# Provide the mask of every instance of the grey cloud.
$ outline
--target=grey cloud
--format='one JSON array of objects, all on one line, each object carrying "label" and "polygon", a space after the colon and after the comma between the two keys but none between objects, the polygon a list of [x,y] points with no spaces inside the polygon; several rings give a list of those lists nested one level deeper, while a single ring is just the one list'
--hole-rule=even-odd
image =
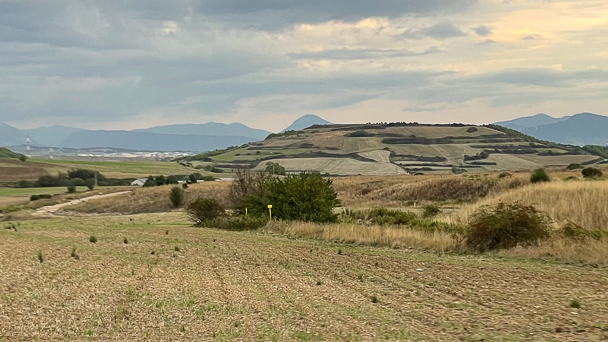
[{"label": "grey cloud", "polygon": [[488,26],[484,25],[482,25],[475,28],[474,29],[475,33],[480,36],[482,37],[486,37],[490,35],[492,33],[492,29]]},{"label": "grey cloud", "polygon": [[291,54],[288,56],[298,59],[323,59],[346,60],[355,60],[372,59],[385,58],[406,57],[419,56],[442,52],[438,47],[432,46],[421,52],[399,49],[331,49],[318,52],[307,52]]},{"label": "grey cloud", "polygon": [[463,36],[467,35],[452,23],[448,22],[441,22],[430,27],[426,28],[421,31],[424,35],[437,39],[443,39]]},{"label": "grey cloud", "polygon": [[399,35],[397,38],[406,39],[422,39],[426,37],[430,37],[436,39],[441,40],[458,37],[467,36],[462,30],[452,23],[447,21],[443,21],[428,27],[421,29],[410,29]]}]

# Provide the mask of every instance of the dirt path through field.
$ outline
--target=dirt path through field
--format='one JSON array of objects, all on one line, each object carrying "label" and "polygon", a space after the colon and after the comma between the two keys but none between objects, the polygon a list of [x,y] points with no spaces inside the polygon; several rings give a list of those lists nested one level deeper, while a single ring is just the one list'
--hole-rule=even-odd
[{"label": "dirt path through field", "polygon": [[101,195],[95,195],[87,197],[80,199],[72,200],[68,202],[47,206],[42,207],[37,210],[31,215],[37,217],[51,217],[56,216],[53,214],[62,208],[69,206],[78,204],[92,200],[104,198],[117,196],[127,194],[132,192],[130,191],[123,191],[119,192]]}]

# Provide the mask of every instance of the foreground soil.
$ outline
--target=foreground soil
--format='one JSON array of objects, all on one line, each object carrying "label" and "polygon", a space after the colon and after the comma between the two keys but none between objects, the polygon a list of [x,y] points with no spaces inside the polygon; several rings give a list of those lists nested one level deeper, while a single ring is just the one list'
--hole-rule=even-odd
[{"label": "foreground soil", "polygon": [[[148,340],[152,341],[187,340],[249,341],[254,340],[314,340],[503,341],[592,341],[608,339],[608,269],[564,264],[552,261],[509,259],[487,256],[440,255],[411,250],[364,247],[308,240],[297,240],[251,232],[230,232],[189,227],[182,213],[108,217],[58,218],[20,222],[16,230],[0,229],[0,340],[14,341],[83,340]],[[582,305],[578,309],[570,306],[572,299],[578,299]],[[40,250],[44,261],[40,263],[37,255]],[[93,234],[98,243],[88,242]],[[70,256],[73,248],[79,259]]]}]

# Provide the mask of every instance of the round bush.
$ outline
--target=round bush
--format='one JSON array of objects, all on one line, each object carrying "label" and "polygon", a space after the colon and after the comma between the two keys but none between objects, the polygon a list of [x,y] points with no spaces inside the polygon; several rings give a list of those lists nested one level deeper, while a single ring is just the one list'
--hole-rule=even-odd
[{"label": "round bush", "polygon": [[187,207],[187,213],[191,221],[193,221],[196,226],[200,226],[223,215],[224,215],[225,211],[223,206],[216,200],[212,198],[206,198],[202,197],[197,199]]},{"label": "round bush", "polygon": [[533,183],[545,182],[549,182],[550,180],[549,176],[547,174],[543,168],[538,169],[534,170],[529,180]]},{"label": "round bush", "polygon": [[550,221],[545,214],[537,210],[532,206],[526,206],[518,202],[511,204],[500,203],[495,207],[484,206],[477,210],[473,215],[468,224],[469,228],[466,234],[466,244],[470,249],[482,252],[488,250],[506,249],[514,247],[518,245],[527,246],[537,244],[539,240],[546,238],[550,235]]},{"label": "round bush", "polygon": [[582,170],[582,174],[584,178],[597,178],[602,177],[603,173],[599,169],[591,167],[589,167]]}]

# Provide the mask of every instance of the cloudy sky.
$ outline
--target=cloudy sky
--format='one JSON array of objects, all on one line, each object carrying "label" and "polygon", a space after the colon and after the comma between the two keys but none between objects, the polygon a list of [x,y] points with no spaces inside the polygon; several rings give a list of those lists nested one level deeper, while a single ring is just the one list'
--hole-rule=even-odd
[{"label": "cloudy sky", "polygon": [[335,0],[132,0],[107,0],[41,1],[0,0],[0,120],[22,129],[57,124],[95,129],[132,129],[172,123],[241,122],[253,127],[278,131],[303,114],[313,113],[333,122],[405,121],[486,123],[543,112],[556,117],[585,111],[608,115],[608,0],[379,0],[369,1]]}]

